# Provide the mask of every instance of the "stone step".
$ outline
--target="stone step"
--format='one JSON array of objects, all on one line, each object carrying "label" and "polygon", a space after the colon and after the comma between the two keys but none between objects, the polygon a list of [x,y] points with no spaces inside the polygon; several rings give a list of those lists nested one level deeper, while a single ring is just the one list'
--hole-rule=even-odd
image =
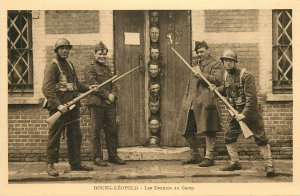
[{"label": "stone step", "polygon": [[[118,148],[118,154],[120,158],[127,160],[135,160],[133,161],[140,160],[180,160],[188,158],[189,154],[189,148],[187,147],[161,147],[163,148],[158,147],[152,148],[140,146],[136,146],[138,147],[128,147]],[[107,150],[105,149],[104,148],[103,153],[104,160],[106,160],[108,156],[107,154]]]}]

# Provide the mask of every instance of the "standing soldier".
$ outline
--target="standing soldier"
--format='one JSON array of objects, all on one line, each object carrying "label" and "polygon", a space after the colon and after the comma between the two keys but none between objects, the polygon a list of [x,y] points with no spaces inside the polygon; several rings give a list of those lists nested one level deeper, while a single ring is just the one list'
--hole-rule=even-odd
[{"label": "standing soldier", "polygon": [[227,150],[231,158],[230,164],[222,169],[224,171],[228,171],[239,170],[242,168],[239,160],[236,143],[238,137],[241,132],[241,129],[238,122],[242,120],[248,125],[252,132],[256,143],[259,147],[261,154],[265,160],[265,164],[266,176],[272,176],[274,173],[274,169],[270,146],[268,143],[268,140],[265,135],[264,126],[262,116],[258,106],[256,91],[255,81],[253,75],[252,75],[244,69],[238,69],[236,66],[237,60],[237,56],[235,52],[229,49],[224,51],[222,58],[221,56],[222,63],[226,69],[224,77],[224,84],[220,87],[218,87],[218,91],[226,96],[230,103],[239,113],[239,114],[234,117],[236,118],[230,117],[228,126],[225,132],[225,141]]},{"label": "standing soldier", "polygon": [[47,105],[44,107],[49,110],[50,116],[59,111],[63,114],[60,120],[55,123],[48,133],[47,152],[47,172],[49,176],[58,176],[59,172],[54,167],[54,163],[59,163],[59,154],[61,130],[66,129],[68,151],[69,157],[69,162],[71,170],[84,171],[90,171],[94,168],[85,165],[81,161],[80,151],[82,140],[82,136],[80,128],[80,104],[76,102],[76,107],[70,111],[63,105],[75,98],[78,92],[85,92],[89,90],[89,86],[79,83],[73,64],[67,60],[70,50],[72,46],[68,40],[64,38],[56,40],[54,52],[58,55],[45,67],[42,91],[47,100]]},{"label": "standing soldier", "polygon": [[[185,94],[183,98],[179,116],[179,120],[177,126],[177,132],[181,132],[189,145],[191,152],[191,157],[186,160],[182,161],[182,164],[195,164],[200,163],[199,166],[204,167],[208,167],[214,165],[213,152],[216,136],[216,132],[221,129],[217,105],[217,100],[204,81],[199,77],[191,74],[189,78]],[[195,50],[199,57],[196,66],[193,67],[197,72],[201,72],[209,82],[216,85],[220,85],[222,80],[222,71],[220,62],[212,58],[210,54],[210,50],[206,42],[195,42]],[[195,133],[204,133],[206,137],[206,148],[205,159],[201,162],[201,157],[198,148],[200,146]]]},{"label": "standing soldier", "polygon": [[[100,141],[100,130],[104,128],[107,151],[108,149],[109,162],[121,165],[125,164],[125,161],[120,158],[117,154],[118,137],[116,121],[116,104],[118,89],[115,83],[109,83],[99,90],[93,94],[91,96],[88,102],[91,112],[92,149],[93,155],[94,164],[98,166],[107,166],[107,163],[103,161],[103,158]],[[90,65],[86,66],[85,71],[85,78],[87,82],[92,85],[99,85],[114,76],[106,64],[106,57],[108,50],[106,46],[101,42],[99,43],[95,45],[94,56],[95,60]]]}]

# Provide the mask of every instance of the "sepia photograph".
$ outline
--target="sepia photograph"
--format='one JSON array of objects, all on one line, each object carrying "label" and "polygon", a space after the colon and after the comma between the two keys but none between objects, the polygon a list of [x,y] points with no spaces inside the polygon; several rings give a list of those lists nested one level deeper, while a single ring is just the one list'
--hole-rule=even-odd
[{"label": "sepia photograph", "polygon": [[295,85],[299,59],[299,37],[299,1],[274,2],[278,4],[252,5],[248,0],[249,6],[233,1],[222,1],[223,7],[216,1],[192,1],[188,4],[167,6],[171,2],[147,2],[127,1],[132,7],[116,1],[102,7],[106,2],[89,0],[87,6],[83,0],[69,6],[70,1],[55,2],[47,1],[43,4],[26,4],[16,0],[17,5],[1,0],[1,59],[3,71],[1,75],[1,123],[3,127],[1,135],[1,186],[0,195],[206,195],[299,195],[299,170],[297,166],[299,150],[297,143],[297,103],[293,103],[299,96]]}]

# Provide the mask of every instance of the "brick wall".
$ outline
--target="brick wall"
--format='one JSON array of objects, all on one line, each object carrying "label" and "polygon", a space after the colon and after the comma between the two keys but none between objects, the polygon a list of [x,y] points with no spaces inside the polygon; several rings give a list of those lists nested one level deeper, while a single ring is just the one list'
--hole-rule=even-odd
[{"label": "brick wall", "polygon": [[256,31],[258,27],[258,11],[256,10],[205,10],[205,30],[208,32],[249,32]]},{"label": "brick wall", "polygon": [[93,11],[89,10],[85,11],[71,10],[61,10],[59,11],[46,11],[45,18],[46,23],[45,25],[47,34],[75,34],[94,33],[98,33],[99,31],[99,11]]}]

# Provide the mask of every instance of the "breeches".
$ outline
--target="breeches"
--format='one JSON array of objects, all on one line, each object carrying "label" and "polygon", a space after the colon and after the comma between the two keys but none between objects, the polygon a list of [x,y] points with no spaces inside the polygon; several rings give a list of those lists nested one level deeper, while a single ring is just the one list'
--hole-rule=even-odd
[{"label": "breeches", "polygon": [[[228,122],[227,123],[226,130],[224,135],[225,143],[227,144],[234,143],[236,142],[238,137],[242,132],[240,126],[238,122],[235,118],[229,118]],[[255,129],[252,129],[251,131],[255,140],[256,144],[260,146],[268,144],[268,140],[265,135],[265,133],[264,128],[256,126],[259,128]],[[249,126],[250,123],[246,121],[245,121],[248,126]]]}]

